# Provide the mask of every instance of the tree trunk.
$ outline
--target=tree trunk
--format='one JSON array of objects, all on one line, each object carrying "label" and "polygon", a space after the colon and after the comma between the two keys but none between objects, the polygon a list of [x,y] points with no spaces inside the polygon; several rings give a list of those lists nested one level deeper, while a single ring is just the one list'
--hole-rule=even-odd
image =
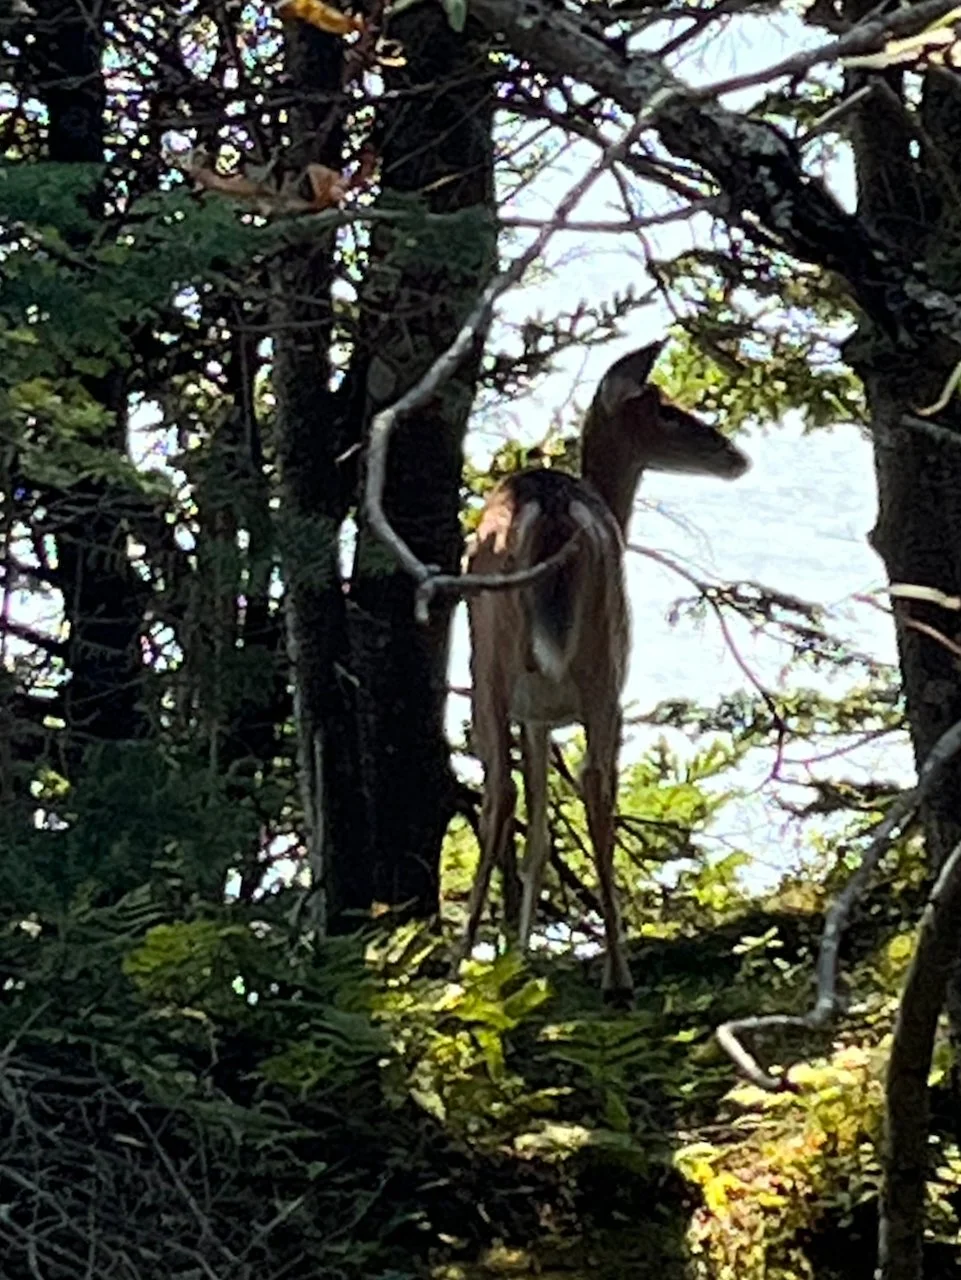
[{"label": "tree trunk", "polygon": [[[961,593],[961,413],[956,396],[938,417],[939,427],[958,431],[957,442],[934,437],[904,424],[904,415],[937,399],[958,358],[952,343],[934,341],[925,348],[923,365],[916,351],[893,357],[886,344],[876,344],[870,323],[864,321],[848,352],[864,383],[871,411],[879,513],[870,541],[884,561],[889,581],[929,586],[951,594]],[[853,138],[859,189],[859,212],[868,224],[896,245],[907,258],[925,256],[933,277],[948,294],[959,292],[961,275],[951,261],[958,230],[958,202],[944,187],[944,171],[955,172],[961,159],[961,91],[953,77],[928,72],[921,104],[925,144],[916,161],[911,155],[911,135],[905,123],[903,75],[889,71],[880,79],[869,110],[860,112]],[[923,602],[900,602],[895,609],[897,639],[910,733],[918,768],[942,733],[961,717],[961,682],[956,661],[947,648],[909,625],[912,618],[957,640],[959,616]],[[927,850],[934,874],[961,838],[961,761],[953,761],[926,802],[923,813]],[[950,984],[949,998],[956,1038],[961,1030],[961,999],[956,981]]]},{"label": "tree trunk", "polygon": [[[270,488],[265,472],[256,402],[258,333],[245,332],[240,315],[224,358],[224,409],[191,473],[197,514],[196,571],[190,575],[189,600],[182,638],[190,714],[198,716],[210,766],[222,776],[225,796],[251,813],[251,837],[237,852],[241,900],[249,900],[260,887],[264,875],[262,825],[269,826],[279,818],[279,797],[265,807],[264,794],[277,796],[276,788],[262,786],[273,776],[277,759],[287,753],[283,732],[291,717],[283,615],[272,598],[272,583],[276,560]],[[246,545],[242,548],[237,534],[246,533]]]},{"label": "tree trunk", "polygon": [[888,1071],[885,1153],[886,1178],[882,1191],[883,1206],[879,1239],[879,1275],[882,1280],[919,1280],[923,1273],[923,1235],[925,1191],[929,1157],[929,1075],[938,1022],[948,982],[956,964],[958,934],[961,929],[961,845],[947,858],[922,917],[916,951],[909,971],[895,1029]]},{"label": "tree trunk", "polygon": [[[148,727],[142,704],[143,665],[138,642],[150,590],[128,558],[128,517],[135,496],[108,480],[88,479],[58,493],[44,495],[57,539],[59,570],[69,637],[67,660],[71,675],[66,698],[66,717],[71,732],[74,761],[82,744],[133,739]],[[31,56],[37,70],[38,94],[49,111],[48,158],[62,164],[102,164],[104,160],[104,112],[106,95],[101,66],[103,48],[102,5],[54,2],[44,5]],[[112,416],[103,449],[124,455],[127,435],[126,388],[118,371],[96,379],[84,379],[87,388]],[[97,195],[88,210],[95,218],[102,216],[102,199]]]},{"label": "tree trunk", "polygon": [[[905,423],[905,415],[937,399],[958,358],[952,343],[935,341],[925,348],[923,365],[916,351],[892,352],[887,343],[878,343],[871,323],[863,320],[847,354],[864,382],[871,414],[879,515],[870,540],[884,562],[889,581],[932,587],[950,594],[961,594],[961,414],[956,397],[938,416],[939,439]],[[859,213],[868,225],[895,245],[906,261],[925,258],[932,276],[947,293],[957,295],[961,278],[950,260],[957,237],[957,199],[943,198],[945,166],[955,173],[961,156],[958,108],[961,99],[952,77],[927,74],[923,99],[924,143],[917,160],[912,158],[901,73],[892,70],[875,79],[871,107],[859,114],[853,138],[859,189]],[[961,1032],[956,909],[941,925],[935,945],[923,928],[913,971],[903,994],[888,1073],[879,1260],[885,1280],[919,1280],[923,1269],[924,1190],[928,1172],[928,1077],[940,1009],[946,1000],[956,1046]],[[956,659],[945,645],[911,626],[912,619],[956,642],[961,632],[958,615],[924,602],[904,601],[895,603],[896,632],[910,735],[919,770],[943,732],[961,719],[961,683]],[[961,838],[961,759],[951,760],[925,802],[923,816],[926,848],[932,874],[943,867]]]},{"label": "tree trunk", "polygon": [[[362,346],[368,366],[368,410],[372,413],[407,390],[452,339],[495,266],[492,117],[493,94],[485,49],[470,25],[463,36],[452,31],[441,8],[420,6],[394,20],[390,33],[403,43],[407,65],[389,72],[389,88],[399,95],[381,117],[383,203],[416,211],[418,196],[422,212],[467,215],[442,231],[428,220],[416,231],[378,227],[372,237],[371,274],[363,296]],[[362,526],[351,588],[351,635],[358,685],[361,760],[374,898],[420,918],[438,908],[440,849],[456,801],[444,726],[451,608],[438,605],[427,628],[414,621],[414,585]],[[384,509],[396,530],[423,560],[454,572],[462,544],[459,519],[463,442],[482,351],[482,334],[471,357],[433,403],[401,424],[391,447]]]},{"label": "tree trunk", "polygon": [[[902,414],[912,407],[903,383],[899,386],[892,374],[862,368],[872,412],[879,510],[871,542],[883,559],[889,581],[929,586],[951,594],[961,593],[961,433],[957,445],[935,442],[901,425]],[[896,605],[897,637],[910,732],[918,767],[942,733],[961,718],[961,691],[956,660],[945,647],[905,623],[912,618],[937,629],[953,642],[959,639],[958,617],[936,606],[912,601]],[[961,837],[961,761],[953,761],[926,804],[924,816],[928,855],[935,871]],[[920,390],[932,391],[932,380],[926,376],[913,384]],[[935,385],[931,399],[941,389]]]},{"label": "tree trunk", "polygon": [[[273,274],[274,388],[277,404],[277,444],[282,500],[278,523],[286,595],[287,629],[292,667],[305,826],[313,888],[309,921],[320,932],[349,911],[370,907],[369,878],[355,759],[354,679],[349,664],[345,599],[339,567],[339,536],[353,494],[341,457],[350,444],[341,399],[330,388],[330,348],[333,318],[330,290],[333,277],[333,238],[326,237],[286,251]],[[309,161],[340,167],[343,136],[339,106],[324,99],[340,95],[343,47],[340,40],[294,20],[285,27],[287,74],[301,104],[291,110],[291,164],[299,168]]]}]

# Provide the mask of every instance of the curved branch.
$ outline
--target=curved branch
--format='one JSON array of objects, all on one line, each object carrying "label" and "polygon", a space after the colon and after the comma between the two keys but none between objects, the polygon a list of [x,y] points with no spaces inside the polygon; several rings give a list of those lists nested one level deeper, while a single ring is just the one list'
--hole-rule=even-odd
[{"label": "curved branch", "polygon": [[914,35],[957,9],[956,0],[924,0],[908,7],[879,14],[875,11],[840,36],[808,50],[790,56],[763,70],[716,82],[694,92],[694,97],[711,98],[738,91],[784,77],[800,78],[816,66],[842,59],[881,51],[889,38]]},{"label": "curved branch", "polygon": [[[418,582],[417,613],[425,621],[431,598],[438,589],[453,595],[465,589],[465,576],[441,575],[436,566],[424,564],[392,527],[383,508],[389,442],[398,422],[424,405],[453,374],[479,335],[489,324],[497,298],[520,280],[544,249],[553,235],[565,226],[570,214],[596,180],[627,153],[658,109],[673,90],[655,90],[630,129],[611,145],[561,200],[554,215],[522,253],[486,287],[451,345],[437,358],[418,382],[394,403],[376,414],[371,424],[364,495],[364,512],[370,527],[403,568]],[[484,582],[481,574],[469,577],[466,590],[481,590],[491,586],[502,589],[531,583],[534,570],[514,575],[493,575]],[[535,569],[548,572],[549,566],[539,565]],[[569,545],[558,554],[572,550]]]},{"label": "curved branch", "polygon": [[805,1015],[772,1014],[732,1020],[717,1027],[716,1038],[744,1075],[761,1088],[775,1092],[790,1087],[783,1078],[766,1072],[740,1041],[741,1034],[776,1027],[793,1027],[810,1030],[823,1029],[834,1019],[839,1007],[837,988],[839,948],[850,911],[863,892],[876,867],[894,839],[904,828],[940,780],[945,768],[961,750],[961,724],[960,720],[942,734],[922,765],[917,786],[902,794],[891,806],[887,814],[874,830],[874,835],[859,865],[826,913],[816,970],[817,984],[815,1004]]},{"label": "curved branch", "polygon": [[549,576],[568,561],[582,540],[583,530],[578,528],[557,552],[527,569],[503,574],[444,574],[432,571],[418,586],[415,601],[415,614],[419,622],[428,622],[430,605],[436,595],[452,595],[456,597],[464,597],[490,590],[496,591],[515,589],[533,584]]}]

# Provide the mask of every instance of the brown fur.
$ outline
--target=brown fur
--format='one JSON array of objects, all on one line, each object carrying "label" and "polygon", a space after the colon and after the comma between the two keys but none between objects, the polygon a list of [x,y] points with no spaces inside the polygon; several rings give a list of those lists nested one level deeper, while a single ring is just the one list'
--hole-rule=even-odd
[{"label": "brown fur", "polygon": [[511,774],[511,721],[521,724],[528,827],[519,933],[522,946],[529,940],[549,845],[547,822],[547,764],[550,727],[578,722],[584,725],[587,745],[581,784],[596,863],[607,946],[605,992],[629,992],[631,977],[623,947],[613,874],[614,808],[620,728],[619,701],[626,673],[630,636],[623,563],[623,535],[644,466],[735,478],[749,465],[739,450],[708,424],[666,402],[646,380],[661,345],[657,343],[617,361],[603,378],[584,423],[584,479],[545,469],[521,472],[499,483],[489,497],[466,564],[471,574],[503,574],[528,569],[559,553],[575,535],[578,539],[569,558],[541,580],[512,590],[490,591],[470,598],[473,748],[484,766],[485,786],[480,826],[481,858],[471,895],[463,953],[472,948],[494,865],[508,865],[513,856],[511,833],[516,794]]}]

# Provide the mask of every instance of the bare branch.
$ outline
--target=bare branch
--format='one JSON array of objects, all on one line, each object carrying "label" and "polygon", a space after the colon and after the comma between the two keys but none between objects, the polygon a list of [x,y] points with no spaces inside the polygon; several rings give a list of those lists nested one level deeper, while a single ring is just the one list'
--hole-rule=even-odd
[{"label": "bare branch", "polygon": [[450,575],[434,572],[418,586],[415,602],[415,616],[422,624],[428,621],[430,605],[436,595],[450,595],[461,597],[476,595],[488,590],[509,590],[531,585],[549,576],[568,561],[581,542],[584,530],[578,529],[556,553],[528,569],[504,574],[473,574],[467,573]]},{"label": "bare branch", "polygon": [[[621,165],[637,176],[656,183],[675,195],[687,200],[694,211],[704,200],[706,212],[718,212],[726,206],[720,198],[706,196],[706,184],[694,173],[663,155],[655,157],[648,154],[636,153],[622,158]],[[583,110],[570,107],[564,111],[555,109],[544,99],[526,91],[524,86],[514,85],[505,100],[505,108],[534,121],[546,121],[563,132],[583,139],[603,152],[606,142],[599,124],[582,118]]]},{"label": "bare branch", "polygon": [[956,0],[927,0],[906,8],[872,15],[843,34],[814,48],[791,56],[763,70],[717,82],[694,91],[692,98],[713,98],[785,77],[800,78],[816,66],[845,58],[879,51],[891,37],[915,34],[957,8]]},{"label": "bare branch", "polygon": [[[680,221],[687,221],[699,212],[711,212],[717,208],[717,201],[705,199],[655,215],[630,217],[619,221],[605,220],[570,220],[560,229],[569,232],[588,234],[619,234],[635,232]],[[501,226],[526,229],[540,229],[546,224],[544,219],[517,216],[501,218]]]},{"label": "bare branch", "polygon": [[[553,235],[564,226],[572,211],[596,180],[627,153],[654,114],[674,92],[673,88],[656,90],[629,130],[607,149],[560,202],[553,218],[542,228],[529,246],[486,287],[452,344],[436,359],[419,381],[397,401],[375,415],[371,425],[363,507],[371,529],[418,584],[418,617],[425,619],[434,590],[459,591],[466,578],[440,574],[436,566],[424,564],[390,525],[383,508],[389,441],[399,421],[419,408],[450,378],[479,335],[488,326],[498,297],[521,279],[530,265],[538,258]],[[495,585],[501,589],[530,583],[530,573],[521,575],[502,575]],[[486,584],[476,582],[467,589],[482,589]]]},{"label": "bare branch", "polygon": [[803,1016],[783,1014],[770,1014],[731,1020],[718,1026],[714,1036],[743,1076],[758,1087],[769,1092],[797,1091],[795,1087],[786,1077],[771,1075],[763,1069],[752,1054],[744,1047],[739,1038],[742,1034],[779,1028],[807,1026]]},{"label": "bare branch", "polygon": [[926,435],[939,443],[955,447],[961,447],[961,433],[928,421],[909,413],[904,413],[901,417],[901,424],[915,432]]},{"label": "bare branch", "polygon": [[901,617],[902,626],[916,631],[929,637],[946,649],[956,658],[961,658],[961,645],[952,640],[936,628],[920,620],[905,615]]},{"label": "bare branch", "polygon": [[953,596],[946,593],[937,588],[910,583],[899,583],[892,583],[885,589],[887,594],[896,602],[903,600],[916,600],[939,606],[943,609],[955,612],[961,611],[961,596]]},{"label": "bare branch", "polygon": [[740,1042],[740,1035],[768,1027],[795,1027],[810,1030],[824,1029],[838,1012],[837,978],[840,943],[850,911],[863,892],[876,867],[894,839],[904,828],[940,780],[945,768],[961,750],[961,724],[960,720],[941,735],[922,766],[917,785],[894,801],[884,819],[879,823],[858,867],[826,913],[817,966],[817,986],[815,1004],[805,1015],[776,1014],[733,1020],[721,1025],[715,1033],[719,1042],[735,1063],[753,1083],[772,1091],[785,1089],[784,1079],[765,1072]]},{"label": "bare branch", "polygon": [[867,98],[871,97],[875,91],[873,84],[865,84],[828,110],[813,123],[798,140],[798,144],[803,147],[815,138],[831,130],[836,130],[841,121],[860,108]]},{"label": "bare branch", "polygon": [[663,16],[690,22],[689,26],[657,49],[657,56],[664,59],[670,56],[699,35],[712,23],[716,23],[721,19],[748,11],[754,6],[753,0],[720,0],[711,7],[694,9],[685,13],[671,14],[664,12]]},{"label": "bare branch", "polygon": [[940,394],[932,404],[922,407],[916,407],[914,411],[920,418],[928,418],[934,416],[947,407],[961,380],[961,361],[959,361],[952,370]]},{"label": "bare branch", "polygon": [[[516,54],[533,60],[547,74],[569,76],[611,99],[623,112],[634,113],[639,103],[650,103],[658,91],[667,90],[650,120],[673,155],[693,162],[716,181],[728,202],[728,216],[751,212],[793,255],[837,273],[849,286],[852,296],[892,340],[909,350],[922,347],[935,335],[961,338],[961,305],[931,279],[923,266],[898,260],[866,224],[843,208],[825,185],[804,171],[797,143],[765,121],[728,110],[712,98],[747,83],[742,79],[692,89],[665,67],[656,53],[625,51],[614,46],[588,17],[536,0],[518,6],[511,0],[472,0],[471,12],[489,29],[503,34]],[[952,0],[927,0],[881,18],[874,18],[828,44],[768,69],[763,76],[801,74],[809,67],[881,43],[888,34],[913,30],[952,11]]]}]

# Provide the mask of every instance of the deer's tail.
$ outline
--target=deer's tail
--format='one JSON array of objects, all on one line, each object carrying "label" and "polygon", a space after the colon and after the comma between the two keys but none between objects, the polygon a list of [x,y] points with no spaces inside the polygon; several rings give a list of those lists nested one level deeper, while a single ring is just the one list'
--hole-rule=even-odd
[{"label": "deer's tail", "polygon": [[[556,504],[532,502],[523,513],[517,558],[518,567],[533,567],[555,556],[561,557],[555,567],[524,590],[530,628],[531,656],[537,669],[547,678],[559,683],[566,675],[575,647],[581,624],[580,614],[583,595],[581,580],[589,567],[580,544],[590,532],[591,514],[580,501],[567,499]],[[569,554],[563,557],[564,548],[569,548]],[[572,539],[578,541],[569,547]]]}]

